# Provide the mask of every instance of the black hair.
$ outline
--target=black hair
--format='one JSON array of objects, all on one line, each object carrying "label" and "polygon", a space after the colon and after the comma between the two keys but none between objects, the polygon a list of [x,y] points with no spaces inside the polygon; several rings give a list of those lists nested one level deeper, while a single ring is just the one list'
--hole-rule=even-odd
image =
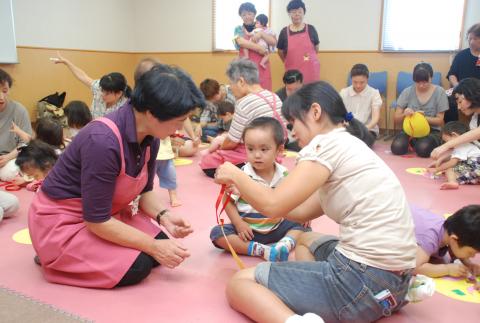
[{"label": "black hair", "polygon": [[446,219],[443,226],[449,235],[454,234],[458,237],[458,243],[460,247],[467,246],[473,248],[478,251],[480,251],[480,205],[469,205],[462,208]]},{"label": "black hair", "polygon": [[458,94],[464,96],[467,100],[471,102],[471,106],[468,108],[480,108],[480,80],[475,78],[466,78],[462,79],[454,89],[452,95]]},{"label": "black hair", "polygon": [[442,134],[453,135],[451,134],[456,133],[457,135],[461,135],[469,131],[469,129],[464,123],[457,121],[450,121],[443,126],[442,130]]},{"label": "black hair", "polygon": [[433,70],[432,66],[428,63],[423,62],[418,64],[414,67],[413,74],[413,81],[416,82],[428,82],[433,76]]},{"label": "black hair", "polygon": [[274,141],[277,147],[282,145],[285,143],[284,132],[283,128],[279,121],[272,117],[258,117],[250,122],[244,129],[242,136],[242,140],[244,140],[246,135],[247,131],[254,129],[270,129],[272,132]]},{"label": "black hair", "polygon": [[64,148],[64,143],[63,128],[61,124],[55,120],[49,117],[45,117],[38,120],[35,130],[36,135],[36,139],[40,140],[48,144],[57,148]]},{"label": "black hair", "polygon": [[255,20],[259,22],[263,27],[266,27],[268,23],[268,17],[264,14],[260,14],[256,16]]},{"label": "black hair", "polygon": [[148,111],[156,118],[161,121],[167,121],[185,115],[196,108],[205,106],[205,100],[204,96],[194,83],[189,75],[179,68],[163,64],[159,64],[141,76],[136,85],[132,95],[131,102],[135,110],[139,112],[144,112]]},{"label": "black hair", "polygon": [[241,4],[238,11],[238,15],[241,16],[242,12],[244,12],[244,11],[253,13],[256,15],[257,12],[255,7],[254,4],[253,4],[249,2],[246,2]]},{"label": "black hair", "polygon": [[146,72],[155,66],[159,65],[160,63],[159,61],[153,58],[149,57],[143,59],[138,63],[134,72],[134,78],[135,84],[136,84],[141,76]]},{"label": "black hair", "polygon": [[480,37],[480,23],[478,23],[473,25],[468,29],[467,34],[467,36],[472,33],[475,37]]},{"label": "black hair", "polygon": [[90,110],[86,103],[82,101],[71,101],[65,106],[64,110],[67,117],[69,127],[78,129],[82,128],[89,123],[92,119],[92,115]]},{"label": "black hair", "polygon": [[299,70],[295,69],[290,69],[292,70],[287,70],[284,74],[282,79],[284,84],[290,84],[294,83],[298,81],[303,82],[303,75]]},{"label": "black hair", "polygon": [[220,85],[217,80],[207,78],[200,83],[200,89],[207,100],[211,100],[214,96],[220,93]]},{"label": "black hair", "polygon": [[7,83],[9,87],[11,87],[13,83],[13,81],[11,77],[5,70],[1,69],[0,70],[0,85],[2,85],[6,82]]},{"label": "black hair", "polygon": [[369,78],[369,72],[368,67],[364,64],[355,64],[352,68],[350,74],[350,75],[353,79],[354,76],[364,76],[368,78]]},{"label": "black hair", "polygon": [[303,8],[304,13],[306,13],[306,8],[304,2],[300,0],[291,0],[287,6],[287,12],[289,12],[296,9]]},{"label": "black hair", "polygon": [[217,113],[219,116],[223,116],[229,113],[233,114],[235,110],[234,104],[228,101],[222,101],[217,104]]},{"label": "black hair", "polygon": [[15,161],[15,163],[22,171],[27,168],[36,168],[42,171],[49,171],[57,161],[58,157],[53,147],[46,143],[37,139],[29,141],[28,145],[19,147],[18,150],[18,155]]},{"label": "black hair", "polygon": [[[322,81],[317,81],[303,86],[288,97],[282,106],[282,113],[288,121],[292,121],[296,119],[304,123],[305,117],[313,104],[316,103],[320,105],[322,109],[322,113],[326,114],[332,123],[337,125],[346,121],[348,112],[344,104],[342,99],[338,93],[329,83]],[[358,120],[353,117],[348,122],[346,129],[349,133],[363,141],[370,147],[375,139],[371,140],[373,136],[363,124]]]},{"label": "black hair", "polygon": [[116,93],[121,91],[125,97],[130,98],[132,90],[127,84],[126,79],[123,74],[117,72],[113,72],[103,76],[100,80],[99,84],[102,90],[108,92],[112,92]]}]

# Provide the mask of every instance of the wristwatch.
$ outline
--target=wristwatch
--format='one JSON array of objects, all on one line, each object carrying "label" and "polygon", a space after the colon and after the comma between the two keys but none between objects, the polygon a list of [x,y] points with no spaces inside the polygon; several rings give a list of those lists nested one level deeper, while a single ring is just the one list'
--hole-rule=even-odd
[{"label": "wristwatch", "polygon": [[165,215],[169,210],[167,209],[165,209],[161,211],[156,215],[156,220],[159,225],[160,223],[161,217]]}]

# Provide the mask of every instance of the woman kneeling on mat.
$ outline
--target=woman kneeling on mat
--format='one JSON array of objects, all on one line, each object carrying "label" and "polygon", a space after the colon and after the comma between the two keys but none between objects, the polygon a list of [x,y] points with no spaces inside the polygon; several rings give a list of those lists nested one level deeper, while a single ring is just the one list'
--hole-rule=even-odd
[{"label": "woman kneeling on mat", "polygon": [[152,220],[155,220],[175,238],[185,237],[192,232],[190,225],[180,217],[169,213],[152,190],[155,173],[155,165],[160,139],[165,138],[182,127],[184,121],[195,107],[204,104],[202,95],[188,76],[179,69],[162,65],[144,74],[137,83],[131,102],[105,117],[91,122],[78,134],[59,159],[34,198],[29,211],[29,227],[33,246],[38,255],[45,278],[51,282],[69,285],[98,288],[110,288],[135,284],[147,277],[153,267],[160,265],[170,268],[180,265],[190,253],[181,245],[169,238]]}]

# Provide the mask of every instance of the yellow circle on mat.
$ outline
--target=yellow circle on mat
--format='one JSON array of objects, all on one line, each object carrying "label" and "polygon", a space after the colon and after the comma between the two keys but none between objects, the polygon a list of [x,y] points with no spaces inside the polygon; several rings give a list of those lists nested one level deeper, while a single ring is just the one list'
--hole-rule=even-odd
[{"label": "yellow circle on mat", "polygon": [[13,234],[12,239],[16,242],[21,244],[25,244],[30,245],[32,244],[28,228],[25,228]]},{"label": "yellow circle on mat", "polygon": [[177,166],[183,166],[192,164],[193,161],[189,159],[179,158],[175,158],[174,161],[174,165]]},{"label": "yellow circle on mat", "polygon": [[406,172],[416,175],[424,175],[426,172],[426,168],[408,168],[407,167]]},{"label": "yellow circle on mat", "polygon": [[286,150],[284,153],[285,157],[292,157],[296,158],[298,155],[298,153],[294,151],[292,151]]},{"label": "yellow circle on mat", "polygon": [[444,277],[440,278],[434,279],[436,286],[435,288],[437,292],[443,295],[457,300],[474,303],[480,303],[480,291],[473,290],[473,283],[467,282],[465,278]]}]

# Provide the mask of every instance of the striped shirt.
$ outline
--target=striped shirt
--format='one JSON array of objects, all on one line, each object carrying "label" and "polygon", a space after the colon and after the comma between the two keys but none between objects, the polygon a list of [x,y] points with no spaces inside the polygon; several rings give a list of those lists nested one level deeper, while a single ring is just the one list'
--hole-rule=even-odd
[{"label": "striped shirt", "polygon": [[[236,101],[235,110],[230,128],[228,134],[229,139],[235,142],[240,143],[244,128],[253,120],[259,117],[273,117],[277,119],[280,117],[285,127],[286,121],[281,115],[282,102],[276,94],[267,90],[263,90],[257,94],[252,93]],[[272,107],[275,100],[276,111],[278,113],[274,115]]]},{"label": "striped shirt", "polygon": [[93,95],[92,104],[91,108],[92,112],[93,119],[96,119],[102,117],[111,112],[115,111],[127,103],[128,99],[124,95],[112,106],[107,108],[106,104],[103,99],[101,86],[100,85],[100,78],[92,82],[91,86],[91,90]]},{"label": "striped shirt", "polygon": [[[232,195],[232,197],[236,202],[236,206],[239,213],[245,222],[249,224],[253,231],[265,234],[274,231],[280,224],[283,220],[283,218],[268,218],[262,215],[249,204],[240,197]],[[250,163],[248,163],[241,169],[255,181],[263,184],[272,188],[275,188],[288,174],[288,170],[283,166],[275,162],[275,173],[270,183],[266,182],[263,178],[257,175]]]}]

